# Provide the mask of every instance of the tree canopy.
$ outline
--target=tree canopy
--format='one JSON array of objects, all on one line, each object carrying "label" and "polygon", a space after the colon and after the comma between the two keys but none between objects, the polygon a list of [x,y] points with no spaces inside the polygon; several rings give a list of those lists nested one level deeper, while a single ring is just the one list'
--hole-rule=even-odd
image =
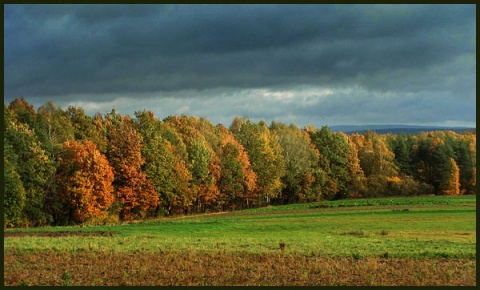
[{"label": "tree canopy", "polygon": [[58,225],[76,223],[97,223],[171,215],[232,210],[271,205],[348,198],[434,194],[439,195],[476,194],[476,132],[423,132],[416,135],[398,134],[379,134],[372,132],[350,134],[332,132],[327,125],[318,129],[311,125],[304,128],[273,121],[269,126],[263,121],[256,123],[245,117],[235,117],[229,128],[221,124],[213,125],[208,119],[191,116],[169,116],[160,121],[151,111],[137,111],[134,117],[119,114],[114,110],[105,114],[87,115],[82,108],[70,106],[65,111],[50,101],[36,109],[23,98],[4,106],[4,178],[5,184],[4,207],[4,227]]}]

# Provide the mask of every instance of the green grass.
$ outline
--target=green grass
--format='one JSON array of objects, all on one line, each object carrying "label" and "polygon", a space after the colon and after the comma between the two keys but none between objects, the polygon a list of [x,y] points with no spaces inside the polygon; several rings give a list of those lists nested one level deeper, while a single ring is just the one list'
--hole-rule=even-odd
[{"label": "green grass", "polygon": [[120,252],[183,252],[188,251],[203,252],[222,251],[228,253],[249,253],[253,254],[276,253],[280,251],[279,243],[285,243],[285,255],[292,255],[343,257],[379,257],[386,254],[393,258],[476,258],[476,196],[453,197],[386,198],[378,199],[346,200],[272,207],[211,215],[168,218],[111,226],[59,227],[15,230],[24,232],[47,231],[55,232],[64,231],[110,231],[113,236],[70,236],[58,238],[54,237],[14,237],[4,238],[4,251],[38,251],[49,250],[74,253],[85,251]]},{"label": "green grass", "polygon": [[247,210],[243,212],[266,212],[275,211],[296,210],[300,210],[314,208],[328,208],[351,207],[374,206],[386,206],[409,205],[447,205],[476,204],[476,196],[440,196],[433,197],[402,197],[380,198],[345,200],[327,201],[311,203],[297,204],[278,206],[271,206],[263,208]]}]

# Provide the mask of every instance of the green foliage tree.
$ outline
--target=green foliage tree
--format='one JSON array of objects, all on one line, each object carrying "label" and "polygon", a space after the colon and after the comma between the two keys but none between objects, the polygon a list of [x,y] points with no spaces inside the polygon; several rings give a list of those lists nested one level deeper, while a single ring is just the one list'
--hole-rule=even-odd
[{"label": "green foliage tree", "polygon": [[220,156],[221,160],[221,175],[218,184],[220,192],[220,197],[223,210],[225,210],[225,205],[228,205],[234,209],[238,204],[242,209],[246,204],[247,208],[257,196],[256,192],[257,184],[257,177],[251,166],[249,159],[244,147],[236,140],[231,132],[222,125],[217,125],[222,140],[221,143],[221,152]]},{"label": "green foliage tree", "polygon": [[437,136],[432,136],[432,138],[428,138],[426,141],[428,146],[427,151],[423,160],[422,160],[425,164],[424,173],[427,183],[431,184],[434,188],[435,194],[441,194],[441,190],[440,186],[446,177],[450,175],[451,166],[450,159],[454,157],[453,149],[443,140]]},{"label": "green foliage tree", "polygon": [[243,173],[241,164],[238,158],[239,154],[239,150],[236,146],[231,143],[226,143],[222,148],[223,153],[221,157],[221,174],[219,182],[219,186],[220,194],[219,198],[224,210],[226,205],[232,202],[240,196],[243,191]]},{"label": "green foliage tree", "polygon": [[12,119],[16,120],[17,123],[26,124],[28,125],[30,129],[34,129],[36,122],[37,115],[35,108],[30,104],[22,97],[21,99],[16,98],[16,99],[9,103],[7,109]]},{"label": "green foliage tree", "polygon": [[[69,106],[66,113],[72,125],[73,129],[74,139],[77,140],[89,140],[94,143],[95,143],[96,147],[101,153],[105,154],[107,146],[107,139],[105,135],[106,134],[102,134],[101,128],[94,123],[94,119],[86,114],[82,108],[71,106]],[[102,121],[101,116],[95,117],[100,119],[100,124]]]},{"label": "green foliage tree", "polygon": [[235,138],[247,151],[249,160],[254,171],[257,175],[258,193],[259,198],[258,205],[269,204],[272,198],[279,199],[281,194],[282,186],[281,178],[285,175],[285,161],[282,152],[282,148],[279,143],[277,134],[271,132],[264,122],[260,122],[257,124],[253,123],[247,118],[242,119],[237,116],[232,123],[230,129],[233,133]]},{"label": "green foliage tree", "polygon": [[190,184],[194,198],[195,211],[200,212],[205,212],[207,206],[216,204],[220,193],[218,189],[217,183],[220,178],[220,159],[217,155],[212,146],[205,138],[203,134],[196,127],[206,125],[206,123],[202,123],[198,118],[194,117],[183,116],[173,116],[167,117],[164,121],[169,127],[174,128],[177,133],[181,136],[182,140],[186,147],[187,157],[187,167],[193,176]]},{"label": "green foliage tree", "polygon": [[343,135],[332,132],[327,126],[323,126],[320,130],[311,130],[309,133],[311,139],[320,154],[319,159],[319,167],[326,173],[327,177],[326,187],[324,189],[324,198],[329,199],[335,199],[344,198],[347,193],[347,186],[350,181],[350,176],[348,170],[348,159],[350,148],[347,138]]},{"label": "green foliage tree", "polygon": [[416,141],[411,154],[415,171],[414,177],[420,181],[431,185],[435,194],[448,194],[457,195],[456,190],[456,179],[452,177],[452,171],[456,171],[457,167],[459,176],[458,181],[460,185],[460,193],[474,192],[476,189],[474,183],[471,182],[475,175],[475,149],[472,150],[471,141],[464,143],[465,139],[452,132],[430,132],[418,134],[415,139]]},{"label": "green foliage tree", "polygon": [[186,166],[185,161],[175,154],[175,149],[168,140],[162,136],[162,125],[161,121],[155,118],[151,111],[136,112],[138,132],[142,137],[142,156],[146,160],[142,168],[148,179],[152,181],[156,191],[159,195],[160,204],[157,210],[157,215],[162,211],[169,215],[176,208],[182,208],[190,205],[192,201],[191,191],[189,184],[192,177]]},{"label": "green foliage tree", "polygon": [[48,101],[38,109],[36,121],[36,129],[44,148],[52,160],[55,160],[61,148],[63,143],[70,140],[74,140],[74,128],[66,112],[56,106],[52,101]]},{"label": "green foliage tree", "polygon": [[196,129],[206,142],[211,153],[210,161],[208,165],[209,171],[209,176],[207,186],[204,186],[205,194],[205,204],[210,206],[211,210],[215,210],[215,207],[223,207],[225,203],[229,201],[220,198],[220,194],[219,183],[221,175],[221,137],[216,127],[204,117],[200,118],[195,118],[189,118],[190,124]]},{"label": "green foliage tree", "polygon": [[3,205],[4,215],[4,227],[24,226],[25,222],[22,220],[24,207],[26,200],[26,192],[23,186],[20,175],[16,171],[16,157],[13,151],[13,147],[9,144],[8,140],[4,138],[4,201]]},{"label": "green foliage tree", "polygon": [[52,162],[47,155],[45,151],[41,148],[41,144],[33,131],[29,129],[29,124],[19,123],[8,114],[8,109],[4,109],[4,122],[5,128],[4,143],[7,144],[7,158],[11,158],[9,166],[16,166],[10,171],[13,184],[17,189],[21,195],[21,186],[15,183],[16,176],[15,172],[17,173],[25,191],[25,203],[23,209],[22,216],[25,220],[26,225],[34,226],[51,224],[52,217],[45,208],[46,192],[47,182],[54,172],[54,167]]},{"label": "green foliage tree", "polygon": [[394,154],[394,163],[398,168],[400,173],[407,175],[412,176],[414,171],[413,166],[411,155],[412,147],[413,143],[410,135],[404,134],[403,133],[395,136],[393,135],[388,135],[387,140],[389,148]]},{"label": "green foliage tree", "polygon": [[303,133],[294,123],[289,126],[282,123],[278,123],[272,122],[270,129],[278,136],[279,143],[282,148],[282,152],[286,166],[286,170],[285,174],[282,178],[282,182],[284,186],[282,193],[282,198],[284,203],[300,202],[310,200],[316,200],[320,198],[320,189],[312,186],[315,180],[314,172],[317,170],[319,161],[319,152],[311,146],[311,141],[308,135]]}]

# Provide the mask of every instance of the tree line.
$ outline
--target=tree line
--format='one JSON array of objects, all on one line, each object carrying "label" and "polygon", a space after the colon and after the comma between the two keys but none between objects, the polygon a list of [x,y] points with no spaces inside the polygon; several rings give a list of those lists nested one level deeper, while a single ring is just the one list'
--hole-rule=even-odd
[{"label": "tree line", "polygon": [[341,132],[332,132],[326,125],[319,129],[311,125],[301,129],[294,124],[253,122],[247,118],[235,117],[229,128],[221,124],[214,125],[206,119],[193,116],[170,116],[160,121],[151,111],[137,111],[134,118],[117,113],[114,109],[105,114],[87,115],[82,108],[71,106],[64,110],[50,101],[36,109],[21,97],[4,106],[4,227],[19,227],[92,223],[114,223],[122,220],[141,219],[169,215],[231,210],[285,204],[349,198],[424,195],[456,195],[476,193],[476,132],[455,133],[448,131],[425,132],[416,135],[363,133],[347,135]]}]

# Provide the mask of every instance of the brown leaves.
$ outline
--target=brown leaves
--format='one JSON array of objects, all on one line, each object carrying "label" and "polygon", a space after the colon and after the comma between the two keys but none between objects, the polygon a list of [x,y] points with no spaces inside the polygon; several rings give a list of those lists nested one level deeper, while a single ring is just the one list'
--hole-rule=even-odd
[{"label": "brown leaves", "polygon": [[122,218],[129,219],[136,217],[144,218],[148,209],[155,208],[158,204],[159,198],[151,181],[146,178],[145,174],[141,171],[141,167],[145,162],[141,154],[141,146],[142,138],[133,127],[130,117],[123,117],[112,112],[105,121],[107,130],[107,134],[109,147],[107,153],[108,158],[114,170],[114,184],[116,188],[116,196],[122,205],[121,214]]},{"label": "brown leaves", "polygon": [[113,181],[113,172],[105,156],[98,151],[94,143],[87,140],[82,143],[75,141],[68,141],[63,144],[56,176],[56,180],[59,185],[59,195],[60,200],[69,210],[69,220],[76,222],[82,222],[90,217],[97,216],[108,208],[114,200],[112,183]]}]

